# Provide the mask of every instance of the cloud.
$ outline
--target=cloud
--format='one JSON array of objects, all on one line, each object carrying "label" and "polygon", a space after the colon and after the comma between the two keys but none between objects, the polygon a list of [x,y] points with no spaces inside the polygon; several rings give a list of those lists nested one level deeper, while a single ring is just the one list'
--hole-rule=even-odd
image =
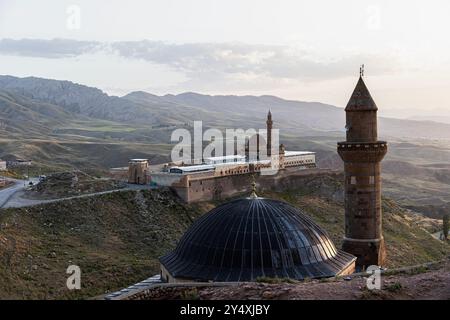
[{"label": "cloud", "polygon": [[173,44],[151,40],[133,41],[103,42],[62,39],[45,40],[37,39],[24,39],[20,40],[4,39],[0,41],[0,54],[4,54],[33,57],[40,57],[53,59],[78,56],[90,53],[101,52],[129,59],[136,59],[167,66],[185,75],[194,82],[212,83],[237,80],[244,81],[252,81],[257,78],[303,81],[329,80],[355,75],[360,64],[364,63],[369,66],[371,75],[380,75],[389,73],[396,69],[396,58],[372,54],[350,53],[343,53],[333,59],[323,59],[306,50],[298,49],[287,46],[261,45],[238,43],[201,43]]},{"label": "cloud", "polygon": [[310,53],[304,50],[283,46],[253,45],[238,43],[217,43],[169,44],[145,40],[137,42],[116,42],[110,46],[121,56],[129,58],[135,58],[161,64],[169,65],[174,68],[190,75],[207,74],[205,75],[255,74],[268,77],[303,80],[316,80],[337,78],[354,75],[360,64],[365,63],[371,66],[371,74],[375,75],[387,73],[395,69],[394,60],[374,55],[354,54],[341,58],[337,58],[331,61],[313,59]]},{"label": "cloud", "polygon": [[23,39],[19,40],[9,39],[0,39],[0,54],[12,55],[28,57],[55,58],[75,57],[85,53],[87,53],[99,50],[100,43],[89,41],[81,41],[66,39],[54,39],[50,40],[36,39]]}]

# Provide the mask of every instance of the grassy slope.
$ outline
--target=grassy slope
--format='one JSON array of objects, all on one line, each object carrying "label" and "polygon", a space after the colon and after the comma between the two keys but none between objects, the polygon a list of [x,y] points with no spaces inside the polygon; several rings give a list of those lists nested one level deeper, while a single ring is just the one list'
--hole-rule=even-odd
[{"label": "grassy slope", "polygon": [[[450,246],[432,238],[431,234],[421,228],[416,224],[405,217],[408,213],[393,201],[388,199],[383,199],[383,227],[388,256],[387,265],[391,268],[418,264],[441,259],[450,254]],[[341,245],[344,232],[344,209],[342,204],[334,202],[312,195],[304,195],[293,192],[278,194],[273,192],[266,195],[286,201],[302,209],[306,212],[321,226],[326,230],[337,246]]]},{"label": "grassy slope", "polygon": [[[27,208],[0,210],[0,298],[85,298],[95,296],[133,284],[158,272],[158,257],[171,249],[193,219],[218,203],[203,203],[192,206],[183,205],[168,191],[149,191],[137,193],[130,191],[91,198]],[[449,249],[425,232],[402,217],[403,210],[390,201],[384,200],[385,215],[384,224],[390,267],[414,264],[439,259],[449,253]],[[343,232],[343,211],[342,204],[312,195],[310,190],[299,190],[283,193],[268,192],[264,195],[290,202],[309,213],[317,223],[325,228],[336,243],[340,246]],[[82,291],[70,292],[65,288],[66,275],[65,271],[70,264],[80,265],[82,272]]]},{"label": "grassy slope", "polygon": [[[28,208],[0,210],[0,298],[72,298],[91,297],[138,282],[158,272],[159,268],[157,258],[174,246],[175,242],[182,234],[195,216],[195,212],[189,212],[168,193],[149,193],[122,192],[98,197]],[[82,290],[72,293],[66,289],[65,284],[67,278],[66,269],[71,263],[80,266],[82,273]]]}]

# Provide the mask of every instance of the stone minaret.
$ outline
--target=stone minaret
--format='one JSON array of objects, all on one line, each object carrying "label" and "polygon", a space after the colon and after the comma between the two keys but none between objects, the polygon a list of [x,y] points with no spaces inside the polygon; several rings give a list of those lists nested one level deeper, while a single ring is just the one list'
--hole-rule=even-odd
[{"label": "stone minaret", "polygon": [[346,142],[338,142],[337,151],[344,162],[345,176],[345,235],[343,245],[343,250],[356,256],[358,267],[366,267],[370,265],[384,266],[386,256],[382,228],[380,163],[387,151],[387,143],[383,141],[378,141],[377,130],[377,107],[370,94],[363,80],[361,71],[361,76],[345,109],[346,115]]},{"label": "stone minaret", "polygon": [[285,167],[285,161],[284,163],[285,157],[285,148],[284,144],[280,144],[279,148],[278,163],[278,168],[280,169],[284,169]]},{"label": "stone minaret", "polygon": [[267,127],[267,156],[270,157],[271,157],[272,139],[272,128],[273,124],[271,111],[269,110],[267,117],[266,125]]}]

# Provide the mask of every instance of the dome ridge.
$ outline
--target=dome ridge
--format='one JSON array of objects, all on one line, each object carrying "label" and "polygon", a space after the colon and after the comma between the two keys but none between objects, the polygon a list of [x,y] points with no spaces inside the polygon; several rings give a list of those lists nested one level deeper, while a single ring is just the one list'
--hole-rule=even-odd
[{"label": "dome ridge", "polygon": [[174,250],[160,259],[162,267],[174,278],[207,281],[252,281],[259,277],[285,277],[298,279],[335,276],[354,262],[355,257],[337,249],[324,230],[314,223],[312,219],[298,209],[285,202],[266,198],[248,197],[233,200],[218,206],[196,220],[183,236]]}]

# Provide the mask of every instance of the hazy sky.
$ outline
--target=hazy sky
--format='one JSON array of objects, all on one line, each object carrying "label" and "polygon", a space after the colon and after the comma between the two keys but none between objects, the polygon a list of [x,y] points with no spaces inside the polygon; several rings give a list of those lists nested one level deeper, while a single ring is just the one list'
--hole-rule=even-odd
[{"label": "hazy sky", "polygon": [[357,79],[359,64],[366,64],[366,81],[383,115],[407,116],[423,114],[450,115],[450,0],[412,1],[369,1],[231,0],[201,0],[129,1],[103,0],[70,1],[60,0],[18,1],[0,0],[0,74],[5,74],[63,79],[97,87],[111,94],[121,95],[134,90],[143,90],[158,94],[192,91],[211,94],[271,94],[291,99],[318,101],[345,106]]}]

